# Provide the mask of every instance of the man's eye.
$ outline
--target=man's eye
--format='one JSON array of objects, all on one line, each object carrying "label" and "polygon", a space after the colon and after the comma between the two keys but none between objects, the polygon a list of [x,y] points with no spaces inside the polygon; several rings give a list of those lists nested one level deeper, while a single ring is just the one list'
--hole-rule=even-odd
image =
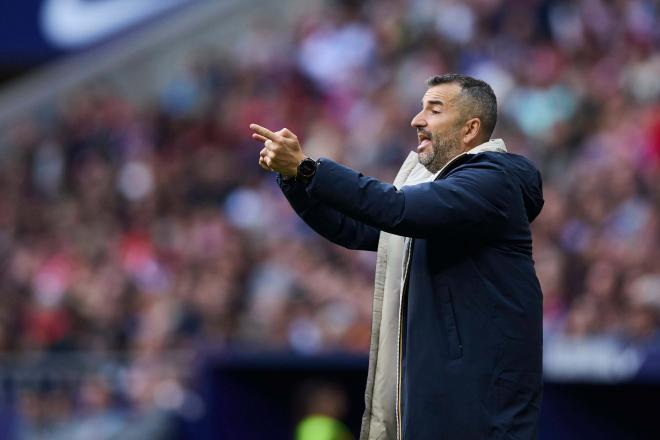
[{"label": "man's eye", "polygon": [[431,110],[431,113],[435,115],[440,114],[440,111],[436,110]]}]

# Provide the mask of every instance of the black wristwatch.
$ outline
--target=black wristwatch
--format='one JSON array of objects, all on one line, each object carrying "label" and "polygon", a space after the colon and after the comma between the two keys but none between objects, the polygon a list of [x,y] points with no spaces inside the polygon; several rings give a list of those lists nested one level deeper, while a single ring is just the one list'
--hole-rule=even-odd
[{"label": "black wristwatch", "polygon": [[309,181],[314,175],[316,173],[318,162],[308,157],[301,161],[298,165],[297,170],[296,179],[301,180],[305,182]]}]

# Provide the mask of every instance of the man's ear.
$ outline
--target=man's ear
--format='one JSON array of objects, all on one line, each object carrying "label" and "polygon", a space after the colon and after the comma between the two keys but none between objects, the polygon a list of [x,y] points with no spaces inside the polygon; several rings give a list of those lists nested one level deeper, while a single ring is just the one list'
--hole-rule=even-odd
[{"label": "man's ear", "polygon": [[465,123],[464,127],[463,136],[463,140],[464,144],[469,145],[476,145],[480,136],[481,122],[479,118],[471,118]]}]

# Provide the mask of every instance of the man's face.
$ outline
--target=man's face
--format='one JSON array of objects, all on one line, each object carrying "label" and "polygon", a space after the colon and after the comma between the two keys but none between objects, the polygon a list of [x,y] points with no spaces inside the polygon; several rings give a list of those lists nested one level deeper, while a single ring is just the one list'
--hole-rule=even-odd
[{"label": "man's face", "polygon": [[411,120],[411,126],[417,129],[419,144],[417,148],[419,160],[429,171],[434,173],[438,171],[462,150],[461,131],[463,120],[460,110],[460,100],[458,96],[461,91],[460,85],[453,83],[447,83],[428,88],[422,99],[422,110]]}]

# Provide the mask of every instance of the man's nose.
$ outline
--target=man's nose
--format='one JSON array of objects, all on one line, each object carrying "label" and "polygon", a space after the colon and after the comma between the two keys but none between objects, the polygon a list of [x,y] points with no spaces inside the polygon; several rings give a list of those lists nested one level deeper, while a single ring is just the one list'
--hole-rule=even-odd
[{"label": "man's nose", "polygon": [[418,128],[425,127],[427,124],[423,117],[421,116],[421,112],[416,115],[413,118],[411,122],[411,126],[414,128]]}]

